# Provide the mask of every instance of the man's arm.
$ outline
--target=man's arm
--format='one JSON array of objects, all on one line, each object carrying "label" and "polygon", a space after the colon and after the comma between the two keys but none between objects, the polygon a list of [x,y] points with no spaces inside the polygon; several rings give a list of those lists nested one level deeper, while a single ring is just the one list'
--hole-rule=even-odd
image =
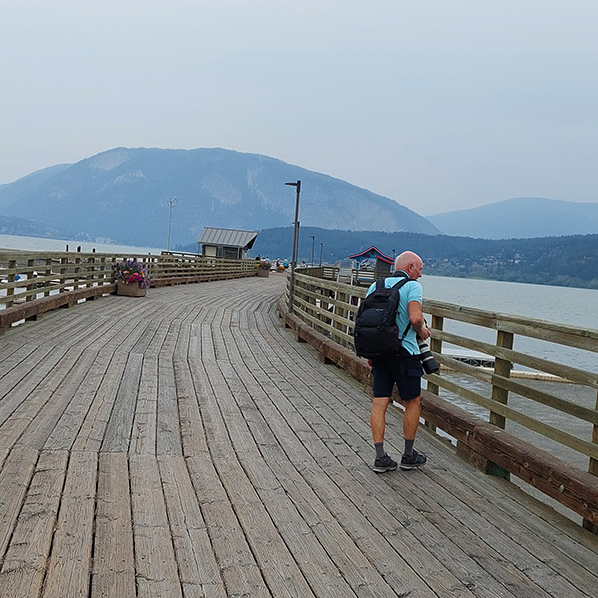
[{"label": "man's arm", "polygon": [[429,338],[431,334],[429,330],[426,326],[422,308],[422,304],[418,301],[410,301],[408,304],[408,315],[412,327],[420,338],[425,339]]}]

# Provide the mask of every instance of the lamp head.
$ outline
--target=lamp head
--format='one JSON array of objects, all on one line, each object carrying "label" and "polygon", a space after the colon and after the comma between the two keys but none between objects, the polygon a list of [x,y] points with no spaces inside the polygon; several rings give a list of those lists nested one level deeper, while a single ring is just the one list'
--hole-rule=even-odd
[{"label": "lamp head", "polygon": [[299,192],[301,187],[301,182],[302,181],[298,180],[295,182],[288,182],[284,185],[293,186],[297,188],[297,192]]}]

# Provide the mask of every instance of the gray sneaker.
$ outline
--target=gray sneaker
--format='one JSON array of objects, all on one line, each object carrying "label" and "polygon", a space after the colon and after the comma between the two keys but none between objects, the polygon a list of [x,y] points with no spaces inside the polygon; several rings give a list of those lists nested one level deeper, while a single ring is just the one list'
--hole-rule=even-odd
[{"label": "gray sneaker", "polygon": [[377,458],[375,460],[373,471],[377,473],[383,473],[389,471],[393,471],[397,469],[397,462],[391,459],[389,455],[385,454],[381,459]]},{"label": "gray sneaker", "polygon": [[427,459],[426,455],[415,450],[413,450],[413,456],[408,456],[404,454],[401,459],[400,468],[404,470],[411,470],[417,468],[422,465],[426,463]]}]

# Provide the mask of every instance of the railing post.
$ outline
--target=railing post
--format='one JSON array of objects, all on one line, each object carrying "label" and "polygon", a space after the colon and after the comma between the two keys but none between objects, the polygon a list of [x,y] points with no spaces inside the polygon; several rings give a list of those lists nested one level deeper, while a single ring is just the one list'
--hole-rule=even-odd
[{"label": "railing post", "polygon": [[[438,353],[442,353],[442,341],[439,339],[434,337],[433,330],[443,331],[444,318],[440,316],[433,315],[431,324],[432,334],[430,342],[430,347],[431,351]],[[439,386],[432,382],[427,382],[427,390],[434,394],[439,395]]]},{"label": "railing post", "polygon": [[87,275],[86,277],[87,281],[85,286],[88,288],[94,286],[94,281],[96,280],[96,276],[95,257],[87,258]]},{"label": "railing post", "polygon": [[[36,285],[33,279],[33,272],[32,268],[34,267],[35,259],[29,259],[27,263],[28,265],[27,279],[28,281],[26,288],[28,292],[34,289]],[[27,294],[26,301],[29,302],[35,299],[36,295]]]},{"label": "railing post", "polygon": [[[7,276],[7,283],[14,283],[16,278],[15,272],[9,273]],[[16,269],[17,264],[16,260],[9,260],[8,265],[9,270]],[[14,287],[10,286],[12,287],[7,288],[7,293],[6,291],[7,296],[14,296]],[[9,301],[6,303],[6,307],[10,307],[13,305],[14,301]]]},{"label": "railing post", "polygon": [[[52,258],[46,258],[45,262],[46,264],[45,273],[45,277],[47,278],[51,276],[52,272]],[[50,295],[50,289],[51,281],[47,279],[44,283],[44,288],[45,286],[46,290],[44,290],[44,295],[45,297]]]},{"label": "railing post", "polygon": [[106,273],[106,258],[101,256],[100,261],[100,273],[98,277],[98,285],[102,286],[107,278]]},{"label": "railing post", "polygon": [[62,285],[66,283],[67,278],[66,277],[66,273],[68,269],[68,258],[63,257],[61,260],[59,270],[60,271],[59,276],[60,285],[59,289],[59,293],[65,292],[66,290]]},{"label": "railing post", "polygon": [[75,290],[79,288],[79,283],[81,278],[80,275],[80,269],[81,259],[82,258],[79,257],[75,258],[75,266],[73,276],[73,287]]},{"label": "railing post", "polygon": [[[504,377],[510,378],[512,362],[496,357],[495,359],[494,374]],[[503,331],[498,331],[496,345],[502,348],[512,349],[514,334]],[[508,401],[508,390],[495,386],[493,382],[492,389],[492,393],[491,397],[493,400],[506,405]],[[489,422],[505,430],[506,421],[505,417],[494,412],[490,412]]]},{"label": "railing post", "polygon": [[[430,350],[437,353],[442,353],[442,342],[439,338],[434,338],[433,333],[430,339]],[[444,317],[432,315],[432,322],[431,326],[432,330],[437,330],[442,331],[443,329]],[[435,383],[427,380],[427,390],[431,393],[439,396],[440,387]],[[436,426],[427,420],[425,420],[425,426],[435,432],[437,428]]]},{"label": "railing post", "polygon": [[[589,520],[585,519],[583,521],[583,527],[588,530],[595,534],[598,534],[598,525]],[[589,467],[589,473],[598,476],[598,460],[590,456]],[[592,443],[598,445],[598,423],[593,425],[592,439]],[[596,404],[596,409],[598,409],[598,393],[597,391]]]},{"label": "railing post", "polygon": [[[334,309],[334,314],[344,318],[348,315],[345,309],[335,304]],[[347,294],[339,291],[336,291],[336,301],[346,303],[347,301]],[[342,332],[347,332],[345,325],[340,322],[335,321],[333,327],[337,329]],[[333,337],[333,341],[339,344],[344,345],[341,337]]]}]

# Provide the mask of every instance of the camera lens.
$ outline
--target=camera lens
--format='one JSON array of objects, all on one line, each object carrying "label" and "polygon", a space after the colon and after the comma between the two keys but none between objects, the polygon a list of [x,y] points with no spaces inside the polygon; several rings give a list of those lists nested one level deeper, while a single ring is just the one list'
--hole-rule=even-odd
[{"label": "camera lens", "polygon": [[426,374],[432,374],[438,372],[440,368],[438,363],[435,359],[430,350],[429,346],[424,339],[421,339],[418,335],[417,341],[420,351],[419,357],[423,368]]}]

